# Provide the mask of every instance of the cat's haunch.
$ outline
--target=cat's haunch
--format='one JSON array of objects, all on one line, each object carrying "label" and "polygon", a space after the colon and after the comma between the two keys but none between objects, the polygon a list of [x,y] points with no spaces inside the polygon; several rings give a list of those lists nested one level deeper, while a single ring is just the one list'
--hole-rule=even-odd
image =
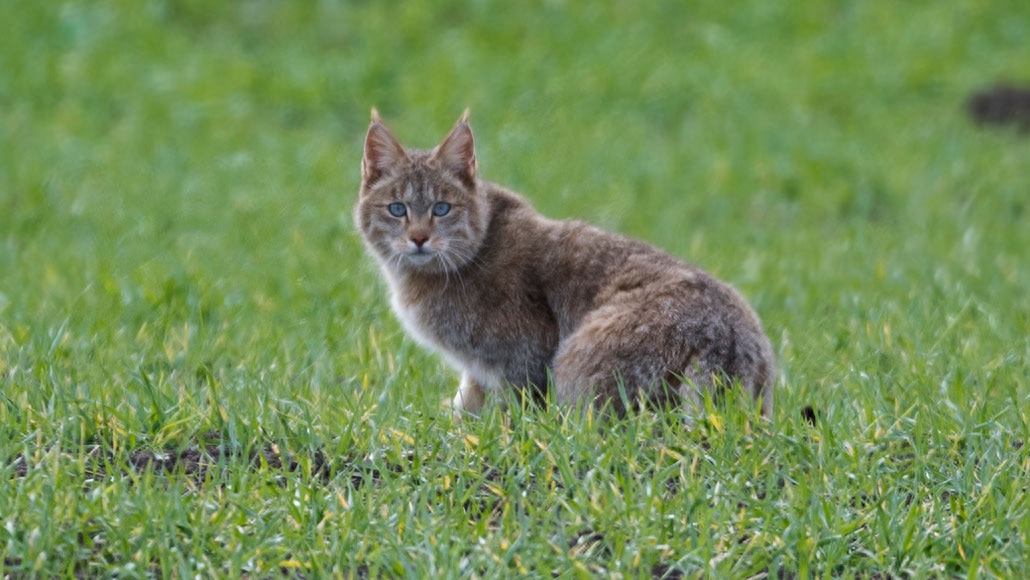
[{"label": "cat's haunch", "polygon": [[454,405],[457,411],[479,412],[489,392],[510,388],[540,394],[551,383],[558,404],[610,404],[620,413],[628,402],[675,399],[693,410],[705,391],[736,381],[760,403],[763,416],[772,417],[775,366],[772,348],[756,315],[739,293],[711,275],[648,244],[577,221],[557,221],[539,215],[527,201],[512,191],[479,178],[472,133],[467,110],[440,144],[431,150],[404,148],[374,112],[365,142],[360,191],[353,218],[369,252],[378,262],[389,286],[393,310],[413,339],[441,354],[463,374]]}]

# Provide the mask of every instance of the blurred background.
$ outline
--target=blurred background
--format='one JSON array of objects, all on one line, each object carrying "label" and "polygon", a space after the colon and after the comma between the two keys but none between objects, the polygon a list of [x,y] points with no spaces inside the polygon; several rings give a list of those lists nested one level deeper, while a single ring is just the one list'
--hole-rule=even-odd
[{"label": "blurred background", "polygon": [[[968,116],[970,95],[999,83],[1030,82],[1030,5],[1023,0],[889,3],[830,1],[801,2],[344,2],[99,0],[0,3],[0,370],[9,386],[53,388],[99,382],[134,390],[132,369],[191,375],[200,367],[242,385],[257,382],[318,400],[320,390],[391,382],[421,366],[434,398],[454,380],[435,359],[407,347],[386,309],[384,291],[350,224],[363,138],[372,105],[407,145],[429,147],[439,141],[465,107],[470,107],[482,176],[521,191],[546,215],[581,218],[653,242],[739,286],[762,316],[782,360],[787,398],[839,400],[833,389],[854,393],[903,384],[1026,364],[1030,323],[1027,211],[1030,141],[1014,126],[979,126]],[[10,371],[36,367],[35,377]]]}]

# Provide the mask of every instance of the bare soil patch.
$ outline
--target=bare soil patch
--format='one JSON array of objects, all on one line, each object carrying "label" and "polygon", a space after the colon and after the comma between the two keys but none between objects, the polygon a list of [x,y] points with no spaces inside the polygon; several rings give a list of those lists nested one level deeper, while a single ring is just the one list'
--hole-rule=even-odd
[{"label": "bare soil patch", "polygon": [[1030,86],[1023,86],[1011,84],[999,84],[994,86],[982,89],[971,95],[967,102],[967,112],[976,123],[983,126],[1013,126],[1023,134],[1030,134]]}]

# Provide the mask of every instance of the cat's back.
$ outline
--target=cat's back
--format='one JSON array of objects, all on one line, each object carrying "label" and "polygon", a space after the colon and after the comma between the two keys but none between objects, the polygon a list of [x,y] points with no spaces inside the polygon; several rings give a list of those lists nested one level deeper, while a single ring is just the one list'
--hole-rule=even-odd
[{"label": "cat's back", "polygon": [[581,220],[564,220],[552,219],[540,214],[526,198],[511,190],[493,183],[483,182],[481,186],[488,201],[490,225],[481,250],[488,253],[499,252],[508,263],[520,262],[555,276],[581,280],[590,279],[600,281],[626,265],[627,261],[637,256],[650,269],[693,268],[650,244],[626,236],[608,231]]},{"label": "cat's back", "polygon": [[502,231],[506,237],[516,237],[523,240],[519,258],[529,269],[531,277],[540,281],[564,335],[573,330],[583,316],[616,295],[653,293],[659,291],[677,292],[689,287],[720,292],[723,285],[704,271],[648,243],[603,229],[581,220],[554,220],[526,212],[526,206],[518,206],[519,210],[512,213],[513,218]]}]

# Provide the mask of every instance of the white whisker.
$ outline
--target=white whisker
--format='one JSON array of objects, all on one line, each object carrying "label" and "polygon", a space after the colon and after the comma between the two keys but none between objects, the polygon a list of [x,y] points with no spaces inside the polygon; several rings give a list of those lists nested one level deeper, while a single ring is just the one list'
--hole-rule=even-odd
[{"label": "white whisker", "polygon": [[[448,270],[454,269],[455,278],[461,286],[461,294],[467,297],[468,293],[467,287],[458,267],[457,263],[453,256],[446,256],[446,260],[448,265]],[[460,251],[453,251],[455,249],[451,247],[452,252],[460,258],[462,257]]]}]

